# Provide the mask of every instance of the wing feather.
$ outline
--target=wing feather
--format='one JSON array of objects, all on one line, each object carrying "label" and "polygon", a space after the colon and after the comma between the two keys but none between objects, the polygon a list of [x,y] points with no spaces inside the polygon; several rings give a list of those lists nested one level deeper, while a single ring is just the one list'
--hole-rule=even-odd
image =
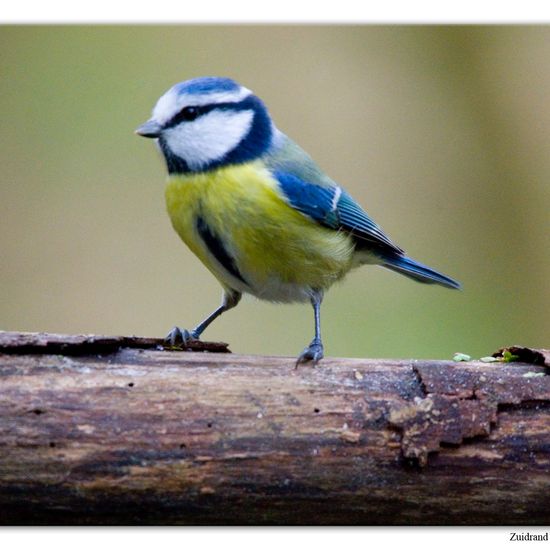
[{"label": "wing feather", "polygon": [[349,194],[324,174],[309,156],[287,137],[281,134],[279,147],[266,158],[266,164],[278,182],[281,192],[289,204],[294,208],[323,226],[336,230],[343,230],[348,232],[354,237],[359,248],[365,248],[384,255],[403,255],[403,250],[393,243],[390,239]]}]

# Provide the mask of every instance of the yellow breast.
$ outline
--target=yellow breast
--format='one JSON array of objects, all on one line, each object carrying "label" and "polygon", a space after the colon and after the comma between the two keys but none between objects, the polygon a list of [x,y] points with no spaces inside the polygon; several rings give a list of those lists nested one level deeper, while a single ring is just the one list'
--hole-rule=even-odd
[{"label": "yellow breast", "polygon": [[[277,183],[259,161],[248,164],[226,167],[203,174],[171,176],[166,189],[167,208],[174,228],[182,239],[220,281],[223,286],[273,301],[290,301],[307,299],[309,288],[325,288],[344,275],[352,266],[353,243],[348,235],[321,226],[287,204],[278,190]],[[197,228],[198,219],[209,228],[232,260],[240,278],[225,267]]]}]

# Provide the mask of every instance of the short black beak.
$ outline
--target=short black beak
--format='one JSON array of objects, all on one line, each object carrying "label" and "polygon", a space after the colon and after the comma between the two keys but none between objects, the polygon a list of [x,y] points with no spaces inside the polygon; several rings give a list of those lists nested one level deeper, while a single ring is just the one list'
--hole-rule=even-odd
[{"label": "short black beak", "polygon": [[135,133],[141,136],[149,138],[159,138],[162,128],[157,122],[153,120],[149,120],[140,126],[135,130]]}]

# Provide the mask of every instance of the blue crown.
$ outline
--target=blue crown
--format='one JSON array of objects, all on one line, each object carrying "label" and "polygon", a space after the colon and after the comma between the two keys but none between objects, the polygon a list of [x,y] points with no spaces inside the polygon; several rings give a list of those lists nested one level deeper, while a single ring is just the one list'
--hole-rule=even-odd
[{"label": "blue crown", "polygon": [[237,91],[242,87],[236,82],[230,78],[218,77],[201,77],[175,84],[174,88],[178,94],[185,94],[198,95],[221,92],[226,92]]}]

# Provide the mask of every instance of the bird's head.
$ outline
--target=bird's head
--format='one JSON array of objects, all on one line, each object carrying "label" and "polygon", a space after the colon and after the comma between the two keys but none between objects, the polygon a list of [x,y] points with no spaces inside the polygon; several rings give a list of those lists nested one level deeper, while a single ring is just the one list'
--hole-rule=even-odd
[{"label": "bird's head", "polygon": [[269,149],[275,130],[267,110],[262,101],[249,90],[229,78],[211,77],[201,77],[176,84],[161,96],[153,110],[151,119],[137,129],[136,133],[144,137],[155,138],[166,160],[169,173],[203,172],[222,166],[250,161],[259,157]]}]

